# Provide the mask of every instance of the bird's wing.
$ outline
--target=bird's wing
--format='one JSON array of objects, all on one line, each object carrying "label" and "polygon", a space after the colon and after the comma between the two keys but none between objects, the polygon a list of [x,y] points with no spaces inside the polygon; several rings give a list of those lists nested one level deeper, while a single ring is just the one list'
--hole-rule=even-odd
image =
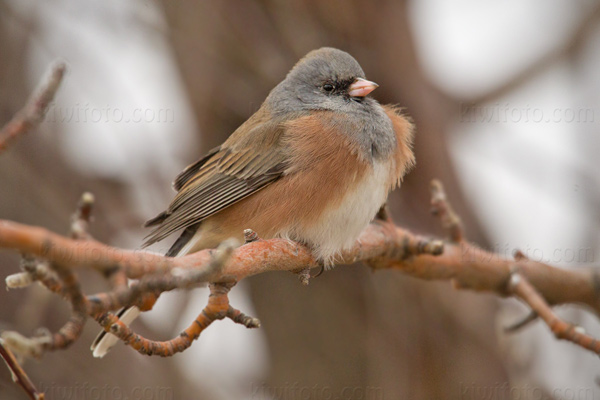
[{"label": "bird's wing", "polygon": [[280,143],[284,128],[279,122],[259,115],[246,121],[222,146],[213,150],[200,160],[186,168],[174,181],[174,188],[179,191],[167,210],[147,222],[145,226],[157,226],[147,237],[144,246],[150,245],[181,229],[189,227],[256,192],[276,180],[283,175],[287,167],[287,157]]}]

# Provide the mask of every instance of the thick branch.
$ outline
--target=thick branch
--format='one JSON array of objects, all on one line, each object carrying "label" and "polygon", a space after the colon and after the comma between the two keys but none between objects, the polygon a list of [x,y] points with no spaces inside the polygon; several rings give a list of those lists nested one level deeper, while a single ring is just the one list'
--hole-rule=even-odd
[{"label": "thick branch", "polygon": [[[170,272],[174,270],[200,270],[208,265],[213,250],[205,250],[182,257],[172,258],[146,251],[133,251],[111,247],[93,240],[83,241],[74,240],[51,232],[43,228],[34,227],[0,219],[0,247],[34,255],[55,263],[67,265],[73,268],[89,267],[102,271],[111,271],[115,268],[124,268],[129,278],[136,279],[152,274]],[[230,262],[225,265],[221,272],[214,272],[205,276],[206,282],[219,282],[238,281],[246,277],[269,271],[292,271],[307,267],[317,267],[318,263],[313,257],[309,249],[302,245],[281,239],[261,240],[246,244],[235,251]],[[376,222],[365,230],[353,248],[343,252],[335,264],[347,264],[359,261],[386,259],[401,260],[417,254],[439,254],[442,250],[442,242],[429,240],[415,235],[389,224]]]},{"label": "thick branch", "polygon": [[583,304],[592,308],[596,313],[600,315],[600,297],[598,292],[596,268],[579,268],[575,270],[558,268],[539,262],[528,260],[513,261],[483,250],[471,244],[462,243],[458,245],[446,245],[443,256],[436,257],[424,255],[403,261],[389,261],[384,267],[393,268],[420,279],[431,280],[451,280],[456,287],[462,289],[470,289],[478,291],[490,291],[502,296],[509,296],[506,286],[510,278],[511,266],[516,265],[521,273],[539,292],[549,304],[554,305],[572,303]]},{"label": "thick branch", "polygon": [[[593,268],[570,270],[553,267],[546,264],[526,259],[514,261],[483,250],[466,242],[445,245],[443,255],[432,255],[441,251],[439,242],[424,239],[404,229],[379,221],[370,225],[361,235],[358,242],[352,249],[343,252],[337,264],[365,261],[377,269],[390,268],[399,270],[416,278],[428,280],[452,280],[457,287],[481,291],[491,291],[507,297],[506,286],[510,278],[510,269],[515,263],[521,272],[550,304],[578,303],[588,305],[600,314],[600,302],[596,287],[596,276]],[[211,250],[206,250],[183,257],[170,258],[144,251],[131,251],[110,247],[95,241],[76,241],[50,232],[45,229],[0,220],[0,247],[33,254],[53,262],[62,263],[73,268],[90,267],[102,270],[112,270],[117,267],[122,268],[130,278],[136,279],[151,274],[188,270],[200,271],[208,266],[211,258]],[[208,282],[223,282],[238,281],[246,277],[270,271],[295,271],[308,267],[318,266],[309,249],[282,239],[260,240],[243,245],[235,251],[230,260],[219,272],[207,273],[204,279]]]}]

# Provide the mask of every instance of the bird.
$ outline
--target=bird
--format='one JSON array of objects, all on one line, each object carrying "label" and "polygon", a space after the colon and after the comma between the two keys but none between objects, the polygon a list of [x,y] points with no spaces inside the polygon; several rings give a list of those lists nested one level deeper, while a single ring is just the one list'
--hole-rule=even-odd
[{"label": "bird", "polygon": [[[183,231],[165,255],[172,258],[215,247],[228,238],[235,237],[242,241],[244,229],[251,228],[263,239],[284,238],[305,244],[323,265],[331,266],[340,252],[351,247],[387,200],[389,192],[398,186],[406,173],[416,163],[412,147],[414,125],[398,106],[382,105],[368,95],[379,86],[367,79],[359,63],[347,52],[332,47],[324,47],[310,52],[298,61],[280,83],[272,89],[259,109],[234,131],[226,141],[183,170],[174,180],[173,187],[177,193],[167,209],[148,221],[144,226],[155,228],[146,238],[144,246],[149,246],[177,232]],[[115,336],[102,332],[92,347],[95,356],[101,357],[118,341]],[[128,324],[139,315],[139,309],[132,307],[119,313],[123,322]]]}]

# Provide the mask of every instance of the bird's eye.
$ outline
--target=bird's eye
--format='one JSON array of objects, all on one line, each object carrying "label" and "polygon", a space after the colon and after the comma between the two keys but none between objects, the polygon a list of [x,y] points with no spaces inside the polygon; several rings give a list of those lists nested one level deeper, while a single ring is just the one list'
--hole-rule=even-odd
[{"label": "bird's eye", "polygon": [[335,87],[331,84],[324,84],[323,87],[324,90],[328,92],[331,92],[334,88]]}]

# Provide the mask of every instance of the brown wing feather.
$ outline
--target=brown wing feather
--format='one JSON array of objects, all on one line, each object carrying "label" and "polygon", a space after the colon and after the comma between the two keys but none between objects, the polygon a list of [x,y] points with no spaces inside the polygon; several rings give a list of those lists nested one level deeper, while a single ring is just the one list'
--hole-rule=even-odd
[{"label": "brown wing feather", "polygon": [[208,217],[262,189],[283,175],[287,167],[285,150],[279,146],[284,125],[270,119],[264,110],[260,110],[243,125],[221,146],[213,150],[200,160],[186,168],[175,180],[174,188],[179,191],[167,209],[146,224],[159,225],[147,236],[144,247],[156,242],[177,231],[197,224]]},{"label": "brown wing feather", "polygon": [[193,164],[187,167],[177,176],[173,182],[173,188],[178,191],[197,173],[206,162],[220,150],[220,147],[216,147],[208,152],[205,156]]}]

